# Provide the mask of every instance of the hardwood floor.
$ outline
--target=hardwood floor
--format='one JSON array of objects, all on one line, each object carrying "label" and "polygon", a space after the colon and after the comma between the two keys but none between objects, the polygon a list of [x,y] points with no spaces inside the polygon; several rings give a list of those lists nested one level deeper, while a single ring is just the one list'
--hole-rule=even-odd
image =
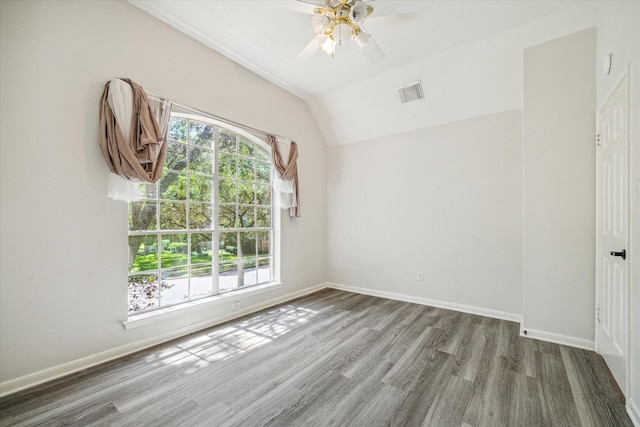
[{"label": "hardwood floor", "polygon": [[0,399],[0,425],[195,426],[320,426],[337,425],[360,426],[633,426],[626,414],[623,399],[601,357],[592,352],[520,337],[517,323],[413,304],[327,289],[286,304],[46,384]]}]

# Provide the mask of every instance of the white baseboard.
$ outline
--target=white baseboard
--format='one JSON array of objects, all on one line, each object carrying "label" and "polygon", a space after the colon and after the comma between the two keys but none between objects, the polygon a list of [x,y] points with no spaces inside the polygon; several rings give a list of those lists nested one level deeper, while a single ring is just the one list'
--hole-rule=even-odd
[{"label": "white baseboard", "polygon": [[640,410],[633,399],[629,399],[627,400],[627,404],[626,406],[627,412],[631,420],[635,427],[640,427]]},{"label": "white baseboard", "polygon": [[467,313],[511,321],[521,323],[523,317],[517,314],[494,310],[448,302],[412,296],[396,293],[352,286],[334,283],[327,283],[327,287],[362,294],[390,299],[431,306]]},{"label": "white baseboard", "polygon": [[521,336],[559,344],[588,350],[595,351],[595,341],[552,333],[548,332],[531,329],[524,327],[521,323],[520,332]]},{"label": "white baseboard", "polygon": [[0,383],[0,397],[7,395],[92,367],[172,340],[261,310],[295,299],[328,287],[327,282],[293,292],[229,313],[184,327],[164,334],[121,346],[37,372],[14,379]]}]

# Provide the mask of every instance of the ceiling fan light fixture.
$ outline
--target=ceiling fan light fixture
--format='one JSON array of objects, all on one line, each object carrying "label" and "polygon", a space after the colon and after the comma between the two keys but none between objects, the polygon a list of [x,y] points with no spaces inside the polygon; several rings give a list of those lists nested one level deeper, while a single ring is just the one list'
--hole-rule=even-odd
[{"label": "ceiling fan light fixture", "polygon": [[349,13],[349,17],[352,22],[357,25],[362,24],[366,19],[368,15],[368,11],[367,6],[362,2],[356,2],[356,4],[351,8]]},{"label": "ceiling fan light fixture", "polygon": [[334,27],[333,32],[334,37],[339,46],[346,42],[352,37],[354,32],[351,26],[346,23],[340,23]]},{"label": "ceiling fan light fixture", "polygon": [[337,45],[341,46],[351,39],[371,63],[378,63],[385,55],[369,34],[362,29],[361,24],[373,13],[373,8],[363,0],[323,0],[323,7],[314,8],[311,25],[316,36],[296,58],[306,58],[313,53],[313,49],[321,50],[334,58]]},{"label": "ceiling fan light fixture", "polygon": [[353,39],[355,43],[360,50],[364,48],[369,41],[371,36],[364,31],[360,29],[354,37]]},{"label": "ceiling fan light fixture", "polygon": [[322,14],[314,14],[312,18],[312,25],[313,31],[317,34],[322,34],[325,29],[329,24],[329,19],[326,15]]},{"label": "ceiling fan light fixture", "polygon": [[321,45],[321,47],[322,51],[329,55],[333,57],[335,52],[336,41],[331,37],[327,37],[327,38]]}]

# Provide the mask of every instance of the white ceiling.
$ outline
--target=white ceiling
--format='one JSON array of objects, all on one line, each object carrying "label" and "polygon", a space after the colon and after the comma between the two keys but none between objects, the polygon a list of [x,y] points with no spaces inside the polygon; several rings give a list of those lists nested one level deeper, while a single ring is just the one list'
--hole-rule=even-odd
[{"label": "white ceiling", "polygon": [[[374,13],[364,25],[387,56],[381,63],[371,65],[352,43],[338,47],[334,59],[319,51],[309,60],[301,62],[294,59],[314,35],[310,25],[311,17],[301,11],[310,9],[304,3],[294,0],[234,0],[230,1],[140,0],[128,0],[134,5],[272,82],[304,99],[308,99],[327,94],[388,71],[464,44],[496,34],[540,19],[575,5],[581,1],[538,0],[511,1],[430,1],[373,0]],[[391,12],[410,12],[385,16],[375,16]]]},{"label": "white ceiling", "polygon": [[[314,36],[311,25],[312,2],[321,4],[323,0],[232,0],[127,0],[132,4],[275,84],[305,100],[328,146],[360,142],[474,117],[522,108],[522,52],[526,47],[581,30],[595,25],[595,2],[588,0],[426,0],[420,1],[370,0],[375,12],[363,25],[387,56],[380,62],[372,65],[351,43],[338,47],[334,59],[320,52],[302,63],[295,58]],[[400,105],[397,87],[421,79],[426,95],[426,102]]]}]

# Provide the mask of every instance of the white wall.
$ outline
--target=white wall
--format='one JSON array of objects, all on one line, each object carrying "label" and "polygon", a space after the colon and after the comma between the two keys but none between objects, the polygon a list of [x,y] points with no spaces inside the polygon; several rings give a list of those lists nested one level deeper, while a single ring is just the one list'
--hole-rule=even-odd
[{"label": "white wall", "polygon": [[260,78],[128,4],[118,1],[4,1],[0,2],[0,138],[1,142],[0,217],[0,381],[4,386],[26,376],[37,381],[39,371],[59,373],[79,359],[125,347],[131,349],[138,342],[147,342],[183,327],[229,313],[227,307],[126,331],[121,322],[127,318],[127,206],[106,198],[108,172],[98,145],[98,104],[105,82],[115,77],[129,77],[150,91],[219,116],[297,140],[300,150],[299,164],[303,218],[292,220],[284,215],[282,230],[282,274],[284,288],[241,300],[243,308],[325,282],[325,178],[326,148],[307,106],[299,99]]},{"label": "white wall", "polygon": [[[631,184],[631,244],[629,260],[631,269],[631,299],[630,303],[631,331],[631,383],[628,407],[635,418],[637,425],[640,425],[640,1],[602,1],[598,5],[597,68],[597,106],[603,105],[630,63],[630,81],[631,85],[630,132],[631,154],[630,162]],[[615,55],[611,74],[605,76],[600,69],[605,55],[611,52]]]},{"label": "white wall", "polygon": [[[516,110],[401,134],[365,142],[330,148],[328,167],[328,281],[379,292],[469,306],[509,318],[518,318],[521,311],[521,112]],[[424,282],[417,281],[417,272],[424,272]]]},{"label": "white wall", "polygon": [[[522,56],[524,48],[595,26],[595,2],[585,2],[582,6],[570,9],[533,23],[426,58],[404,67],[383,73],[355,85],[310,100],[309,105],[316,120],[320,125],[326,142],[330,146],[358,142],[490,114],[522,108],[523,60]],[[407,106],[400,103],[396,88],[421,79],[427,101],[416,105]]]},{"label": "white wall", "polygon": [[594,346],[595,244],[595,42],[596,30],[590,29],[526,49],[524,55],[523,229],[523,329],[531,336],[559,340],[590,348]]}]

